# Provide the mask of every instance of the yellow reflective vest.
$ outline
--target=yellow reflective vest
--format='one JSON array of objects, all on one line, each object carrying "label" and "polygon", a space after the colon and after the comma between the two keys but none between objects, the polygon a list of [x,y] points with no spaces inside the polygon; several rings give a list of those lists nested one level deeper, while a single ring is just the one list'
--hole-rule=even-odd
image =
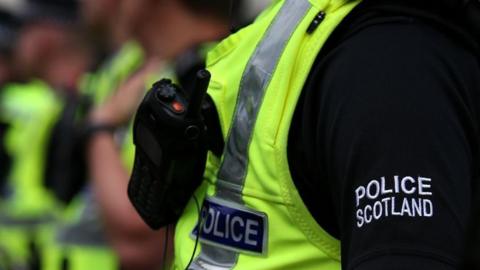
[{"label": "yellow reflective vest", "polygon": [[[359,1],[327,0],[277,0],[251,25],[224,40],[207,57],[207,67],[213,75],[208,91],[217,108],[225,142],[225,150],[220,159],[211,154],[208,158],[204,180],[187,206],[176,226],[174,269],[245,269],[300,269],[331,270],[340,269],[340,242],[322,229],[307,210],[292,180],[287,159],[287,145],[289,129],[297,102],[311,68],[320,50],[332,32],[343,19],[356,5]],[[201,211],[197,208],[196,199],[203,207]],[[194,260],[188,265],[195,249]],[[200,244],[195,248],[197,238]]]},{"label": "yellow reflective vest", "polygon": [[85,75],[80,84],[80,89],[82,93],[91,96],[95,105],[101,105],[126,79],[142,65],[144,58],[144,52],[140,45],[135,41],[129,41],[122,46],[115,55],[105,62],[95,73],[87,74]]},{"label": "yellow reflective vest", "polygon": [[11,267],[21,267],[27,264],[27,260],[31,258],[31,246],[36,245],[39,250],[46,237],[48,237],[52,222],[54,221],[58,212],[58,204],[53,196],[44,186],[44,167],[46,146],[51,128],[62,107],[61,101],[47,85],[40,81],[32,81],[25,84],[11,84],[4,87],[0,99],[0,119],[10,125],[5,136],[4,140],[6,150],[12,158],[12,166],[0,204],[0,248],[8,258]]}]

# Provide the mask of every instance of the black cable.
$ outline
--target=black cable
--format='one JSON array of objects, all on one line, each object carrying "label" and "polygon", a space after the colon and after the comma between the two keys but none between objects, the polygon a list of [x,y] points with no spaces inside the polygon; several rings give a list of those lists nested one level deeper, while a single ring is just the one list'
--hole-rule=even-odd
[{"label": "black cable", "polygon": [[193,261],[197,248],[201,232],[201,230],[203,226],[203,219],[202,215],[203,203],[201,209],[197,198],[196,195],[193,195],[194,200],[197,208],[199,217],[198,216],[197,227],[197,235],[195,241],[194,249],[191,257],[189,262],[185,268],[185,270],[189,270],[188,269]]}]

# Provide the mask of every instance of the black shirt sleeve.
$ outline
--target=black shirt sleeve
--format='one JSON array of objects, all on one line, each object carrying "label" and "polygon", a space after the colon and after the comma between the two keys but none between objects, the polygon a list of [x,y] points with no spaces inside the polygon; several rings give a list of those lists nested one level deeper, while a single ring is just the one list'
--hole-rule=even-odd
[{"label": "black shirt sleeve", "polygon": [[420,269],[455,269],[462,255],[464,235],[471,209],[472,187],[476,176],[478,140],[478,114],[480,83],[480,68],[472,53],[438,30],[412,18],[397,17],[380,20],[352,35],[333,50],[317,59],[298,104],[291,128],[288,148],[292,176],[306,205],[322,227],[342,241],[342,267],[349,270]]}]

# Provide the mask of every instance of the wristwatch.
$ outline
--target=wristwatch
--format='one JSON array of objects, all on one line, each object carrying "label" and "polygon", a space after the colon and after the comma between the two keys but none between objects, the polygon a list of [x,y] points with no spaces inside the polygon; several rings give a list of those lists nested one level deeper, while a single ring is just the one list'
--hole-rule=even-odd
[{"label": "wristwatch", "polygon": [[82,136],[84,141],[88,141],[95,135],[101,133],[105,133],[112,134],[116,131],[116,127],[110,124],[102,123],[87,123],[87,124],[83,129]]}]

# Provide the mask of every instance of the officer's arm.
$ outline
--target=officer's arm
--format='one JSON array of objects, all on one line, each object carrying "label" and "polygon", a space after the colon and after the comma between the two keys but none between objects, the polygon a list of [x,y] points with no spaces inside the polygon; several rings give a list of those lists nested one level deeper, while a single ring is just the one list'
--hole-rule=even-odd
[{"label": "officer's arm", "polygon": [[[161,264],[162,256],[161,256],[164,243],[164,230],[154,232],[146,225],[133,208],[127,196],[127,187],[130,174],[121,157],[118,145],[111,132],[96,132],[90,137],[87,150],[89,167],[94,191],[97,199],[110,242],[119,255],[124,269],[151,269]],[[129,121],[144,94],[146,77],[158,70],[160,63],[155,59],[151,59],[146,65],[119,88],[113,97],[100,107],[95,109],[90,118],[92,124],[100,124],[112,126],[118,126],[123,125]]]},{"label": "officer's arm", "polygon": [[336,194],[332,196],[340,230],[343,269],[352,270],[412,269],[455,269],[462,258],[463,241],[471,208],[472,189],[478,144],[476,115],[479,102],[473,88],[477,87],[480,72],[472,54],[435,29],[412,20],[402,23],[383,23],[363,30],[345,42],[319,74],[323,82],[319,88],[321,109],[319,115],[317,141],[317,151],[324,162],[329,183]]},{"label": "officer's arm", "polygon": [[161,264],[163,251],[165,230],[153,231],[143,222],[129,201],[126,193],[129,178],[129,174],[122,162],[118,148],[111,134],[105,133],[98,133],[91,138],[88,151],[89,164],[96,197],[99,204],[110,242],[120,257],[122,265],[126,269],[151,269]]}]

